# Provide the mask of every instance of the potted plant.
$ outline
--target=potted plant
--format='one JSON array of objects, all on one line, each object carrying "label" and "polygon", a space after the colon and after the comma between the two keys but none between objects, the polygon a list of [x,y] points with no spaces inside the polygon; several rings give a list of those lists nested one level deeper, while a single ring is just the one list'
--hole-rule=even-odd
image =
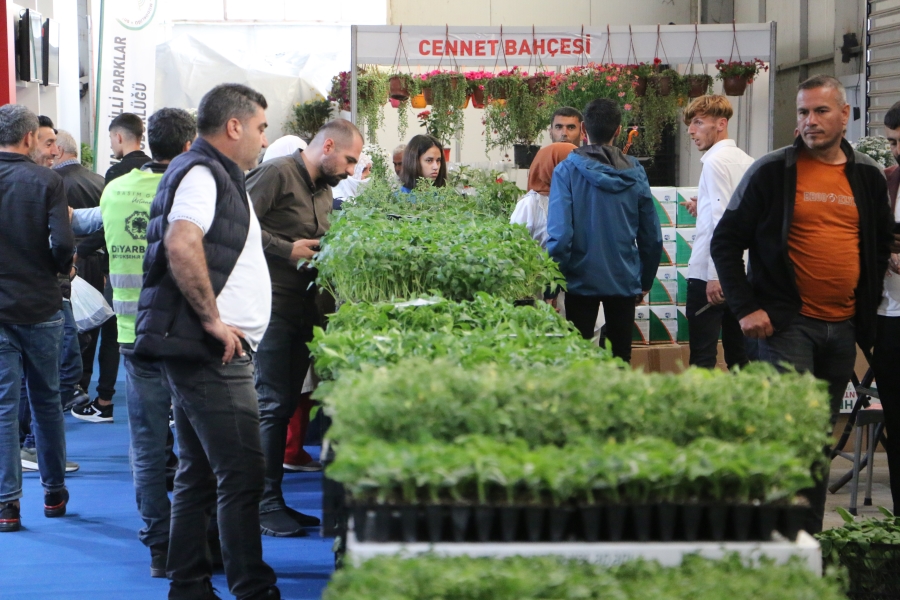
[{"label": "potted plant", "polygon": [[422,86],[426,91],[426,96],[431,106],[431,120],[433,129],[441,134],[437,137],[447,146],[452,136],[463,131],[464,123],[462,108],[466,105],[468,94],[465,76],[457,72],[436,70],[422,76],[423,80]]},{"label": "potted plant", "polygon": [[377,143],[377,131],[383,123],[384,113],[384,106],[388,101],[389,81],[389,76],[385,73],[379,71],[375,68],[360,70],[357,80],[357,115],[361,122],[365,125],[368,138],[371,143]]},{"label": "potted plant", "polygon": [[709,75],[689,73],[680,77],[680,87],[678,93],[689,98],[696,98],[708,94],[713,82],[713,77]]},{"label": "potted plant", "polygon": [[349,111],[351,110],[350,90],[351,86],[351,77],[349,71],[343,71],[332,78],[332,85],[327,97],[329,101],[337,103],[340,110]]},{"label": "potted plant", "polygon": [[532,90],[523,77],[517,75],[512,77],[507,77],[501,86],[494,87],[495,79],[490,82],[492,90],[502,90],[509,93],[505,104],[491,103],[486,110],[485,116],[486,136],[486,149],[513,146],[515,163],[520,168],[529,168],[534,157],[539,148],[533,144],[548,126],[552,108],[548,93],[542,89]]},{"label": "potted plant", "polygon": [[744,62],[738,61],[733,61],[727,62],[723,59],[717,60],[715,66],[718,71],[717,78],[722,80],[725,93],[732,96],[742,96],[746,89],[760,71],[768,71],[768,65],[758,58],[754,58],[753,60]]},{"label": "potted plant", "polygon": [[396,103],[396,107],[398,110],[398,132],[401,139],[405,137],[408,126],[408,109],[412,103],[414,108],[425,108],[424,102],[420,106],[416,106],[416,100],[420,95],[421,79],[405,73],[397,73],[390,76],[389,81],[389,93],[392,106]]},{"label": "potted plant", "polygon": [[634,95],[637,97],[643,97],[646,93],[650,77],[654,74],[655,70],[654,66],[660,63],[658,58],[654,60],[654,64],[642,63],[627,65],[628,70],[630,70],[634,77]]},{"label": "potted plant", "polygon": [[635,90],[634,86],[635,76],[631,68],[624,65],[612,64],[596,64],[592,63],[585,66],[573,67],[551,77],[549,84],[550,98],[555,107],[569,106],[582,110],[591,101],[598,98],[608,98],[617,102],[624,108],[623,113],[627,116],[623,120],[623,125],[627,125],[632,120],[630,109],[635,100]]},{"label": "potted plant", "polygon": [[319,99],[308,101],[304,103],[297,103],[293,106],[291,119],[285,125],[285,132],[296,135],[308,142],[314,137],[316,133],[331,117],[332,103],[320,97]]},{"label": "potted plant", "polygon": [[507,100],[520,89],[520,84],[523,78],[521,73],[516,66],[511,69],[501,71],[492,78],[485,84],[485,88],[490,98],[500,100]]},{"label": "potted plant", "polygon": [[657,95],[662,96],[668,96],[677,88],[680,82],[680,75],[674,69],[666,68],[652,74],[649,80],[656,90]]},{"label": "potted plant", "polygon": [[482,70],[480,71],[470,71],[465,73],[468,94],[471,96],[473,107],[483,109],[485,106],[485,85],[487,81],[493,78],[493,73]]},{"label": "potted plant", "polygon": [[441,116],[436,114],[435,110],[426,110],[417,114],[420,126],[425,128],[427,134],[439,140],[443,147],[444,157],[445,162],[449,162],[450,156],[450,151],[449,144],[455,133],[453,126],[453,119],[447,118],[441,118]]}]

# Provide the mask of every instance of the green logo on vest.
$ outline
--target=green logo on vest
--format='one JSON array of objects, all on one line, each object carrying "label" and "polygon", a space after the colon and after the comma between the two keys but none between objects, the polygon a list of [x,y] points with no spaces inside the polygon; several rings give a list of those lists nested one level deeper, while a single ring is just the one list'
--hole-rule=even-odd
[{"label": "green logo on vest", "polygon": [[149,213],[142,211],[136,211],[125,219],[125,230],[134,240],[145,240],[149,223]]}]

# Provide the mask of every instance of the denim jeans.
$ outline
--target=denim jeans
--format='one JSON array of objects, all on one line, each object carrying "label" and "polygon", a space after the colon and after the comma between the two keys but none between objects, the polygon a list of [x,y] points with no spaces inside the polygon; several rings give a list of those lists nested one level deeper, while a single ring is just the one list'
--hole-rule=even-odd
[{"label": "denim jeans", "polygon": [[[855,327],[852,320],[828,322],[799,315],[786,328],[775,332],[773,336],[759,341],[760,354],[782,371],[785,363],[800,372],[810,372],[817,378],[828,382],[832,427],[836,422],[843,396],[854,370],[856,357]],[[815,486],[803,492],[810,502],[811,514],[804,528],[812,535],[822,530],[828,482],[828,470],[823,477],[817,476]],[[827,453],[831,449],[823,449]]]},{"label": "denim jeans", "polygon": [[[82,365],[77,328],[70,300],[63,299],[64,331],[59,358],[59,386],[61,402],[64,407],[74,396],[75,387],[80,382],[82,375]],[[33,428],[30,406],[27,400],[27,390],[23,374],[19,414],[20,440],[23,447],[28,448],[35,448]]]},{"label": "denim jeans", "polygon": [[725,303],[711,306],[698,315],[696,313],[708,304],[706,292],[707,282],[700,279],[689,279],[686,307],[686,313],[689,328],[690,364],[709,369],[715,368],[717,362],[718,340],[721,331],[725,360],[728,368],[746,365],[748,361],[745,340],[739,323]]},{"label": "denim jeans", "polygon": [[129,353],[123,357],[126,374],[126,397],[130,437],[129,451],[138,510],[145,525],[139,532],[139,538],[147,547],[169,541],[171,506],[166,487],[167,441],[169,433],[169,421],[168,416],[172,398],[164,384],[159,363],[145,360]]},{"label": "denim jeans", "polygon": [[299,325],[273,313],[265,334],[259,345],[256,357],[256,389],[259,399],[260,436],[265,457],[265,486],[260,508],[261,513],[276,510],[285,506],[281,489],[288,423],[297,408],[301,395],[304,380],[310,364],[310,353],[306,343],[312,340],[312,323]]},{"label": "denim jeans", "polygon": [[18,420],[22,372],[24,368],[27,391],[32,413],[41,481],[46,492],[59,491],[65,487],[65,460],[66,454],[65,429],[59,391],[59,355],[64,326],[63,311],[58,311],[49,320],[37,324],[21,325],[0,323],[0,502],[8,502],[22,497],[21,461],[19,451]]},{"label": "denim jeans", "polygon": [[275,584],[276,574],[263,559],[259,517],[259,503],[262,494],[265,462],[260,446],[260,433],[257,398],[253,380],[253,361],[248,351],[227,364],[166,360],[160,363],[164,383],[172,396],[176,431],[180,453],[172,504],[167,574],[172,581],[169,594],[171,600],[200,598],[212,571],[211,557],[206,549],[206,532],[212,512],[217,505],[217,517],[227,580],[231,593],[241,600],[262,593]]}]

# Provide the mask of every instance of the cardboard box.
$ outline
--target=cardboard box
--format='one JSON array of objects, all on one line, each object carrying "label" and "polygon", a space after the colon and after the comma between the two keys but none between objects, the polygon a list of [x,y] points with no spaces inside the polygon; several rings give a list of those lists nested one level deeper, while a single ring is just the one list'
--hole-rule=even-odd
[{"label": "cardboard box", "polygon": [[679,266],[687,266],[690,259],[696,235],[696,228],[681,228],[676,230],[676,264]]},{"label": "cardboard box", "polygon": [[689,330],[688,321],[686,315],[686,306],[676,306],[677,316],[677,342],[682,343],[689,342]]},{"label": "cardboard box", "polygon": [[676,189],[673,187],[651,187],[651,194],[653,198],[655,207],[662,227],[675,227],[677,215]]},{"label": "cardboard box", "polygon": [[666,343],[671,344],[677,342],[678,319],[676,305],[667,305],[663,306],[650,306],[650,325],[649,329],[650,343]]},{"label": "cardboard box", "polygon": [[676,305],[682,306],[686,305],[688,290],[688,267],[677,267],[677,290]]},{"label": "cardboard box", "polygon": [[687,366],[687,355],[684,351],[686,346],[673,344],[669,345],[641,346],[632,348],[631,368],[651,373],[681,373]]},{"label": "cardboard box", "polygon": [[676,202],[677,206],[676,219],[676,227],[696,227],[696,217],[690,214],[685,207],[681,206],[681,203],[688,201],[693,197],[697,197],[699,188],[695,187],[680,187],[676,189]]},{"label": "cardboard box", "polygon": [[650,306],[638,306],[635,310],[635,316],[632,339],[633,344],[644,345],[649,344],[650,340]]},{"label": "cardboard box", "polygon": [[662,305],[675,304],[678,290],[677,272],[676,267],[659,267],[657,274],[652,287],[650,291],[648,300],[650,305]]},{"label": "cardboard box", "polygon": [[660,262],[660,267],[667,266],[676,266],[677,243],[676,230],[674,227],[664,227],[661,229],[663,242],[663,250]]}]

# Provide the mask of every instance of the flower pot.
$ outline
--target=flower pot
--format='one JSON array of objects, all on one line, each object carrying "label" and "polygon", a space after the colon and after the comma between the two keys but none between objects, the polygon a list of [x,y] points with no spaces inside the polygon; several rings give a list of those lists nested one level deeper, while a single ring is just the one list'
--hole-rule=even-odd
[{"label": "flower pot", "polygon": [[468,107],[470,98],[472,96],[468,95],[467,95],[464,103],[457,108],[462,109],[464,109]]},{"label": "flower pot", "polygon": [[732,506],[730,511],[731,529],[730,539],[737,541],[746,541],[750,539],[752,525],[754,513],[754,506],[747,504],[738,505]]},{"label": "flower pot", "polygon": [[723,541],[725,537],[728,512],[728,506],[721,504],[711,504],[706,507],[706,515],[707,537],[714,541]]},{"label": "flower pot", "polygon": [[699,97],[707,94],[709,88],[712,82],[712,77],[708,75],[695,75],[691,74],[684,77],[688,85],[688,98],[694,98]]},{"label": "flower pot", "polygon": [[810,510],[809,506],[790,506],[782,508],[780,522],[778,528],[779,532],[791,541],[795,541],[799,532],[803,527]]},{"label": "flower pot", "polygon": [[491,540],[493,536],[493,527],[495,519],[495,508],[488,506],[477,506],[474,510],[476,529],[476,536],[479,542],[487,542]]},{"label": "flower pot", "polygon": [[560,542],[566,539],[572,515],[574,514],[574,509],[570,507],[554,507],[549,510],[549,518],[550,540],[553,542]]},{"label": "flower pot", "polygon": [[412,108],[422,109],[427,107],[427,101],[423,92],[417,95],[410,98],[410,103]]},{"label": "flower pot", "polygon": [[389,94],[390,98],[398,100],[405,100],[409,98],[410,94],[408,88],[408,81],[405,77],[397,76],[392,76],[389,81],[390,87]]},{"label": "flower pot", "polygon": [[532,94],[539,94],[545,90],[549,81],[549,77],[545,75],[536,75],[526,79],[525,82]]},{"label": "flower pot", "polygon": [[444,507],[439,505],[430,505],[425,508],[426,527],[429,541],[433,543],[437,543],[443,540],[444,521],[446,512]]},{"label": "flower pot", "polygon": [[375,516],[373,510],[366,506],[355,506],[352,512],[354,523],[354,531],[357,539],[362,542],[369,541],[375,538]]},{"label": "flower pot", "polygon": [[433,91],[431,87],[423,88],[422,92],[424,96],[425,101],[427,105],[431,105],[433,102]]},{"label": "flower pot", "polygon": [[408,543],[416,542],[419,538],[418,533],[419,511],[418,506],[410,505],[399,508],[400,518],[401,540]]},{"label": "flower pot", "polygon": [[485,94],[483,89],[477,86],[472,92],[471,96],[473,108],[477,108],[482,109],[485,107]]},{"label": "flower pot", "polygon": [[466,541],[468,534],[469,524],[471,515],[471,511],[470,507],[464,506],[455,506],[450,508],[452,527],[453,525],[453,541],[460,542]]},{"label": "flower pot", "polygon": [[698,540],[701,518],[703,513],[702,506],[695,504],[689,504],[680,506],[681,536],[683,540],[691,542]]},{"label": "flower pot", "polygon": [[656,506],[656,518],[658,537],[660,541],[673,541],[675,534],[675,526],[677,518],[677,508],[675,504],[667,503],[662,503]]},{"label": "flower pot", "polygon": [[449,163],[450,161],[451,149],[449,148],[444,148],[443,150],[443,154],[445,163]]},{"label": "flower pot", "polygon": [[546,510],[546,508],[530,506],[525,508],[526,529],[528,542],[538,542],[543,540],[543,534]]},{"label": "flower pot", "polygon": [[630,508],[632,531],[635,540],[639,542],[646,542],[650,540],[651,536],[651,525],[653,509],[651,505],[632,505]]},{"label": "flower pot", "polygon": [[376,506],[374,510],[367,513],[367,533],[369,523],[373,523],[374,535],[368,540],[382,543],[387,542],[391,539],[392,508],[386,506]]},{"label": "flower pot", "polygon": [[606,540],[613,542],[621,541],[623,537],[625,519],[626,515],[626,507],[622,505],[607,505],[605,511],[604,521],[606,525],[605,536]]},{"label": "flower pot", "polygon": [[530,168],[536,154],[540,150],[540,146],[534,145],[514,144],[514,162],[517,168],[526,169]]},{"label": "flower pot", "polygon": [[749,81],[749,79],[743,76],[728,76],[723,79],[723,88],[726,95],[733,96],[743,96]]},{"label": "flower pot", "polygon": [[401,100],[400,100],[393,98],[389,98],[389,102],[392,107],[393,108],[398,109],[400,105]]},{"label": "flower pot", "polygon": [[602,508],[595,505],[593,506],[583,506],[579,508],[580,526],[580,538],[587,542],[597,542],[600,538],[600,529]]},{"label": "flower pot", "polygon": [[646,95],[646,91],[648,83],[647,77],[640,76],[635,79],[634,86],[634,92],[636,97],[642,97]]},{"label": "flower pot", "polygon": [[514,506],[505,506],[498,509],[499,511],[501,534],[501,541],[506,542],[512,542],[517,539],[521,512],[521,508]]},{"label": "flower pot", "polygon": [[761,505],[756,507],[755,514],[756,520],[755,535],[756,539],[763,541],[770,541],[773,533],[777,527],[780,511],[777,506],[769,505]]},{"label": "flower pot", "polygon": [[671,76],[654,76],[652,79],[658,96],[669,96],[673,90],[673,85]]}]

